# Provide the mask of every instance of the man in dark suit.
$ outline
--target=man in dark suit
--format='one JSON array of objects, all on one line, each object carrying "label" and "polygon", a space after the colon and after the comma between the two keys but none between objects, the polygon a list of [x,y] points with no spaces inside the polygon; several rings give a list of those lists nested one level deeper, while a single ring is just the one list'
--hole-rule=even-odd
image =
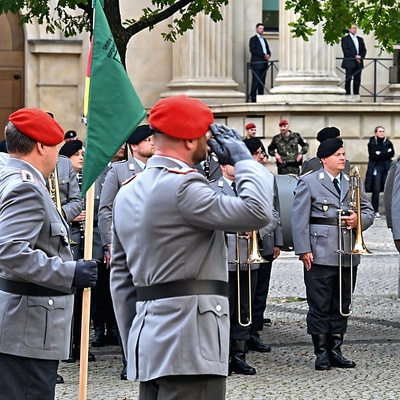
[{"label": "man in dark suit", "polygon": [[257,91],[259,95],[264,94],[264,90],[266,74],[268,67],[268,60],[270,59],[271,53],[267,41],[263,38],[264,26],[261,22],[256,25],[256,35],[250,38],[249,46],[251,54],[251,67],[253,76],[251,89],[250,96],[252,102],[256,102]]},{"label": "man in dark suit", "polygon": [[361,73],[364,66],[363,64],[363,60],[366,56],[366,52],[367,52],[364,41],[361,37],[357,36],[357,24],[352,24],[349,30],[349,34],[342,38],[341,44],[343,52],[342,68],[346,70],[345,85],[346,94],[350,96],[350,88],[352,77],[353,79],[353,94],[358,96],[361,82]]}]

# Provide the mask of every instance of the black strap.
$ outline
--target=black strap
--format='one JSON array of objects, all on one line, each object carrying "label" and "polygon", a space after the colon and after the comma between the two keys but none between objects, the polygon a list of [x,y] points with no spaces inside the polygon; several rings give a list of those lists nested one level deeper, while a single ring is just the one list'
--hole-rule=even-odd
[{"label": "black strap", "polygon": [[6,279],[0,277],[0,290],[10,293],[19,295],[28,296],[63,296],[71,294],[75,293],[67,293],[55,290],[29,282],[21,282],[13,281]]},{"label": "black strap", "polygon": [[339,226],[339,219],[337,218],[324,218],[314,217],[310,217],[310,224],[327,225]]},{"label": "black strap", "polygon": [[146,301],[172,297],[196,295],[218,295],[228,297],[229,291],[229,287],[228,282],[216,280],[198,280],[193,279],[187,280],[176,281],[144,287],[136,287],[137,291],[137,301]]}]

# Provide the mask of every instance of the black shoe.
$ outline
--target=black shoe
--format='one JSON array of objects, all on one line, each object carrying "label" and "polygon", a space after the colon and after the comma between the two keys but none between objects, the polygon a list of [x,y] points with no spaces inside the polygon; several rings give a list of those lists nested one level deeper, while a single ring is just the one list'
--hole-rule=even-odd
[{"label": "black shoe", "polygon": [[272,324],[272,322],[270,318],[263,318],[263,324]]},{"label": "black shoe", "polygon": [[104,333],[104,329],[102,328],[96,328],[95,330],[95,334],[94,338],[91,343],[92,346],[95,347],[101,347],[105,346],[106,342],[106,338]]},{"label": "black shoe", "polygon": [[256,373],[256,369],[246,363],[245,357],[244,353],[239,353],[233,355],[229,364],[229,376],[233,373],[247,375],[255,375]]},{"label": "black shoe", "polygon": [[113,328],[107,329],[107,333],[105,338],[106,344],[116,346],[120,345],[119,333],[117,325],[112,327]]},{"label": "black shoe", "polygon": [[56,384],[60,384],[64,383],[64,381],[63,377],[59,374],[57,374],[56,383]]},{"label": "black shoe", "polygon": [[330,334],[328,336],[330,347],[330,353],[329,357],[331,365],[338,368],[353,368],[356,366],[355,362],[347,359],[343,356],[341,350],[341,346],[343,343],[343,334]]},{"label": "black shoe", "polygon": [[256,334],[251,334],[250,338],[247,342],[247,345],[248,349],[253,351],[260,352],[270,352],[271,350],[270,346],[262,342],[257,332]]},{"label": "black shoe", "polygon": [[124,365],[123,369],[120,375],[121,380],[127,380],[127,367],[128,366]]},{"label": "black shoe", "polygon": [[[76,360],[80,360],[80,347],[76,346],[73,350],[73,356],[74,356]],[[88,362],[92,362],[96,361],[95,355],[89,352],[88,353]]]}]

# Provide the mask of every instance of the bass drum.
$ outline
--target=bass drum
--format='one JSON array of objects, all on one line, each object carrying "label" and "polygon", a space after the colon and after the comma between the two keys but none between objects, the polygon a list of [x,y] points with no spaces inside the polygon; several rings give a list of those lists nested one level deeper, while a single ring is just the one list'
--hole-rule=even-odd
[{"label": "bass drum", "polygon": [[283,246],[282,250],[287,251],[293,251],[294,249],[292,235],[291,217],[294,198],[294,191],[297,185],[298,180],[297,176],[289,174],[290,175],[275,175],[277,188],[277,195],[279,203],[281,224],[282,228],[283,240]]}]

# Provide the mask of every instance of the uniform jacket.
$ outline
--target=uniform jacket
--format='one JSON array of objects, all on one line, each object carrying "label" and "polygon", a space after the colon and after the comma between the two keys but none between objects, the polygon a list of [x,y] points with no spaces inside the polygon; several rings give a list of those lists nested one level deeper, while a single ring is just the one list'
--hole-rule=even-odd
[{"label": "uniform jacket", "polygon": [[[338,242],[339,232],[338,226],[330,225],[310,224],[310,217],[327,218],[338,218],[338,209],[346,210],[350,209],[349,180],[348,175],[342,173],[341,184],[341,194],[340,198],[330,178],[322,167],[320,170],[300,178],[296,187],[292,213],[292,231],[295,253],[299,255],[305,253],[312,252],[315,264],[339,266]],[[374,217],[374,210],[363,192],[361,198],[361,219],[362,229],[365,230],[372,225]],[[355,230],[341,229],[342,249],[347,253],[352,248],[350,239],[351,235],[354,244]],[[350,266],[350,254],[345,254],[343,258],[343,266]],[[353,255],[353,266],[359,265],[360,255]]]},{"label": "uniform jacket", "polygon": [[196,171],[185,173],[177,161],[154,155],[147,163],[147,168],[131,182],[121,188],[115,199],[113,221],[113,252],[111,274],[111,290],[115,312],[128,363],[128,379],[145,381],[168,375],[197,374],[228,375],[229,325],[229,311],[228,298],[217,295],[194,295],[168,298],[137,303],[135,314],[135,287],[152,285],[172,281],[191,279],[207,279],[228,281],[227,258],[224,231],[243,231],[247,229],[259,229],[271,220],[272,196],[265,178],[265,168],[253,160],[243,160],[234,164],[239,197],[217,195],[203,176]]},{"label": "uniform jacket", "polygon": [[124,182],[136,174],[142,172],[142,169],[132,156],[131,160],[117,162],[113,163],[111,169],[106,175],[101,193],[98,217],[98,222],[103,246],[110,245],[111,241],[112,231],[111,233],[113,203],[117,193]]},{"label": "uniform jacket", "polygon": [[[381,185],[380,192],[383,192],[386,179],[391,164],[391,160],[395,153],[394,147],[392,142],[385,138],[383,143],[379,143],[376,136],[372,136],[369,141],[368,146],[368,150],[369,158],[366,175],[365,183],[365,187],[367,192],[372,192],[372,183],[374,174],[378,172],[381,176]],[[380,150],[380,155],[375,153]]]},{"label": "uniform jacket", "polygon": [[73,295],[70,294],[76,264],[73,260],[68,241],[68,226],[54,206],[41,174],[29,164],[16,158],[11,158],[0,172],[0,277],[15,281],[30,282],[66,293],[65,295],[48,297],[43,296],[23,296],[0,291],[0,352],[25,357],[58,360],[67,358],[69,353],[69,344],[73,306]]},{"label": "uniform jacket", "polygon": [[[300,152],[305,155],[308,152],[309,146],[305,139],[303,139],[299,133],[294,132],[290,132],[288,139],[283,138],[280,133],[274,136],[268,148],[268,155],[275,156],[276,151],[282,157],[284,162],[288,163],[292,163],[296,162],[296,158]],[[302,149],[299,151],[299,147]]]},{"label": "uniform jacket", "polygon": [[[390,222],[387,222],[388,226],[392,228],[393,240],[400,240],[400,157],[393,163],[393,167],[391,170],[393,171],[392,175],[393,185],[391,193],[391,201],[389,205],[391,213],[390,214]],[[388,181],[387,183],[387,187],[390,187]],[[389,176],[388,179],[389,182]]]},{"label": "uniform jacket", "polygon": [[[383,197],[385,210],[386,222],[388,228],[392,228],[392,206],[393,190],[395,175],[399,174],[398,170],[400,169],[400,155],[396,160],[392,161],[388,172],[385,184]],[[400,228],[400,213],[398,216],[398,225]],[[400,234],[398,237],[400,238]]]},{"label": "uniform jacket", "polygon": [[272,255],[274,251],[274,247],[283,247],[283,232],[280,217],[280,206],[278,196],[278,190],[275,178],[273,174],[269,172],[270,184],[272,188],[273,192],[273,208],[272,219],[270,223],[259,231],[262,243],[261,250],[261,255],[266,256]]},{"label": "uniform jacket", "polygon": [[58,158],[57,168],[61,202],[66,221],[70,222],[80,214],[83,208],[83,200],[80,193],[80,189],[76,178],[76,174],[69,159],[65,156],[59,155]]},{"label": "uniform jacket", "polygon": [[[250,38],[249,45],[249,47],[251,55],[251,63],[255,63],[252,66],[253,69],[265,69],[268,64],[268,63],[264,58],[264,54],[262,46],[259,39],[258,35],[254,35],[254,36]],[[268,43],[265,39],[264,37],[260,37],[264,40],[266,46],[267,54],[271,55],[271,52]],[[265,65],[260,63],[265,61]]]},{"label": "uniform jacket", "polygon": [[[362,68],[364,67],[363,61],[366,56],[367,51],[365,45],[364,41],[361,37],[357,36],[358,41],[359,45],[359,50],[358,54],[355,46],[353,40],[349,34],[342,38],[341,42],[341,46],[343,51],[343,55],[342,68],[354,68],[358,65]],[[361,63],[358,64],[355,57],[357,54],[361,56]]]}]

